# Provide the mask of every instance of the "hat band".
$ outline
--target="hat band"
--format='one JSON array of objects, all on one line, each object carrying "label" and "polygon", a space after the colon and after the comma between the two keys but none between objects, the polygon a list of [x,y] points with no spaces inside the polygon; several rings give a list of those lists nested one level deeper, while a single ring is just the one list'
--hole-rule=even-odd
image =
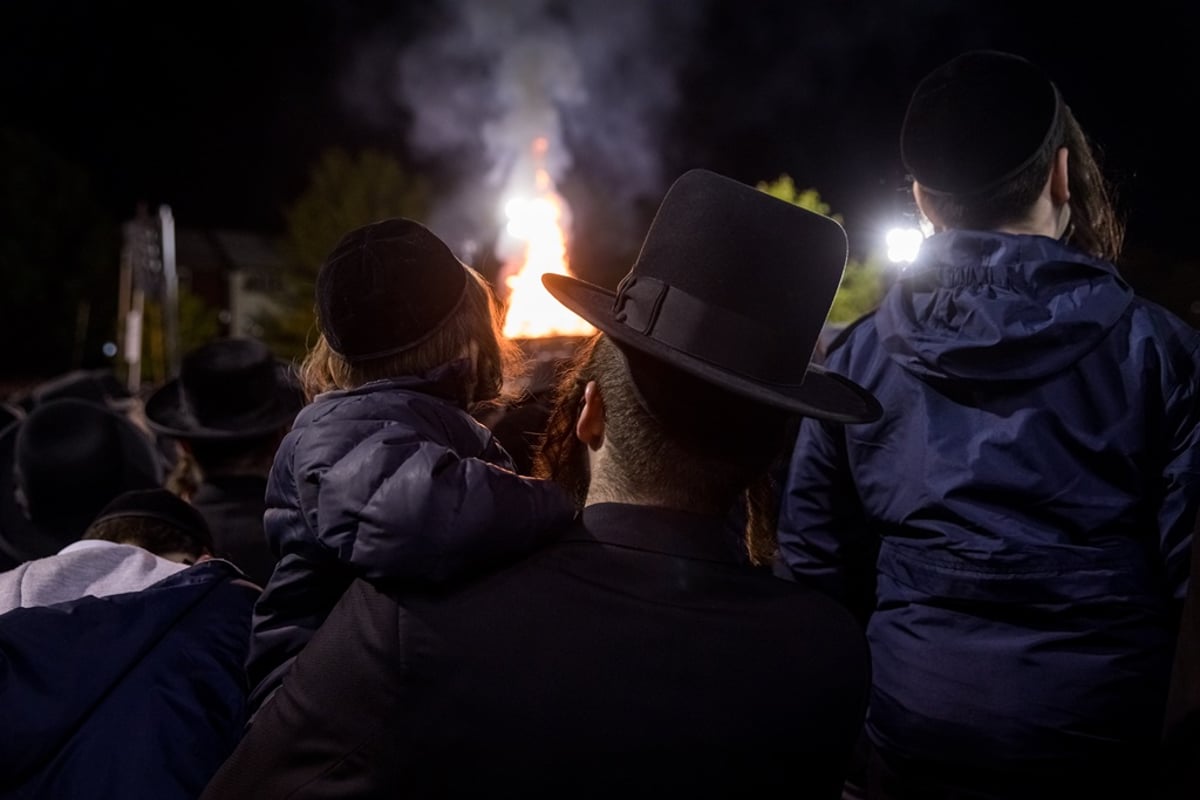
[{"label": "hat band", "polygon": [[807,366],[806,356],[775,346],[780,336],[756,320],[730,310],[713,305],[684,291],[653,278],[630,276],[621,285],[613,307],[615,321],[660,343],[735,374],[773,384],[799,386],[806,371],[796,372],[797,365]]}]

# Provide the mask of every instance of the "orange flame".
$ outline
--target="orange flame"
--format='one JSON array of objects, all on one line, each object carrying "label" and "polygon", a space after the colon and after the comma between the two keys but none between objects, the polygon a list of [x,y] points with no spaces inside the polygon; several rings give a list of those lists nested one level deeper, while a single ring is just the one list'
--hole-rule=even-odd
[{"label": "orange flame", "polygon": [[510,338],[539,338],[557,336],[587,336],[595,330],[592,326],[555,300],[541,284],[541,275],[549,273],[568,275],[567,238],[565,230],[566,203],[556,191],[549,173],[540,165],[549,144],[543,136],[533,142],[533,153],[539,164],[534,173],[534,187],[531,196],[511,200],[506,207],[509,234],[524,242],[522,254],[505,265],[505,287],[509,290],[503,333]]}]

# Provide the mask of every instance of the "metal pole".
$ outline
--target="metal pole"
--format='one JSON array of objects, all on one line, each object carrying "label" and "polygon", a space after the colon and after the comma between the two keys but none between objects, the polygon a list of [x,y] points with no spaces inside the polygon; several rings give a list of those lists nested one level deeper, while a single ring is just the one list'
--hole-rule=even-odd
[{"label": "metal pole", "polygon": [[128,370],[127,388],[135,397],[139,393],[141,385],[141,352],[142,348],[144,301],[145,294],[143,288],[134,288],[132,295],[132,306],[128,311],[126,317],[126,334],[125,347]]},{"label": "metal pole", "polygon": [[[128,223],[123,227],[124,239],[120,259],[118,297],[117,342],[121,343],[121,359],[128,365],[129,361],[128,326],[128,315],[130,310],[133,278],[132,250],[134,246],[133,241],[132,223]],[[126,386],[132,393],[137,387],[133,385],[132,374],[126,366]]]},{"label": "metal pole", "polygon": [[163,315],[165,327],[165,345],[168,380],[178,375],[180,365],[179,342],[179,323],[178,282],[176,266],[175,231],[173,216],[169,206],[163,204],[159,209],[161,229],[161,253],[164,281]]}]

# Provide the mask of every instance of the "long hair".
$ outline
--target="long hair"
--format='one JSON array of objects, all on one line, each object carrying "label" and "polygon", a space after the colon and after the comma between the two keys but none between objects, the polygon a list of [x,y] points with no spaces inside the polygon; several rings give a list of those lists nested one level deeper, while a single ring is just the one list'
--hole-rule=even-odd
[{"label": "long hair", "polygon": [[[628,359],[606,335],[597,334],[582,345],[571,365],[561,374],[543,437],[535,452],[533,475],[560,482],[582,508],[591,489],[642,503],[736,519],[744,518],[747,554],[755,564],[768,563],[775,553],[776,502],[769,469],[787,444],[786,417],[747,403],[740,404],[744,414],[725,420],[728,430],[755,431],[749,436],[724,436],[692,425],[678,426],[646,408],[633,381]],[[587,382],[597,382],[605,405],[605,435],[611,468],[598,475],[589,475],[586,446],[575,437],[574,430]],[[736,438],[737,446],[725,446]]]},{"label": "long hair", "polygon": [[1071,222],[1065,239],[1090,256],[1114,262],[1120,255],[1124,238],[1124,226],[1116,207],[1116,189],[1103,175],[1098,150],[1087,137],[1070,109],[1063,105],[1064,120],[1062,138],[1056,146],[1048,149],[1018,174],[994,189],[975,195],[961,196],[927,193],[923,199],[949,228],[990,230],[1024,220],[1044,188],[1058,149],[1065,146],[1069,153],[1069,179]]},{"label": "long hair", "polygon": [[427,373],[437,367],[463,357],[472,342],[479,348],[475,372],[464,376],[458,394],[469,405],[506,400],[506,387],[524,368],[523,356],[517,344],[502,334],[503,308],[487,280],[475,270],[465,267],[469,276],[463,300],[453,315],[442,324],[434,334],[414,347],[395,354],[374,359],[351,362],[334,351],[322,333],[299,367],[300,382],[308,402],[322,392],[341,389],[353,389],[375,380]]}]

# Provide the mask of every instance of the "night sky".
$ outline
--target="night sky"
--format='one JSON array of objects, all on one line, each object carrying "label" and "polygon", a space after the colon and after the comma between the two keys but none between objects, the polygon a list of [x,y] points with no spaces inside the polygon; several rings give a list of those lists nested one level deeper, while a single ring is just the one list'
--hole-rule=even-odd
[{"label": "night sky", "polygon": [[[857,252],[876,245],[879,233],[910,208],[895,141],[909,91],[923,73],[963,49],[988,46],[1027,55],[1052,73],[1083,126],[1101,144],[1129,220],[1129,248],[1175,262],[1191,258],[1195,187],[1200,177],[1192,119],[1200,109],[1194,41],[1198,19],[1194,4],[1112,4],[1054,2],[986,3],[933,0],[878,2],[572,0],[398,2],[315,0],[288,2],[12,2],[0,4],[0,126],[28,134],[88,174],[93,193],[116,220],[129,217],[138,201],[171,205],[178,225],[280,232],[283,208],[304,188],[309,168],[327,146],[382,148],[438,182],[440,204],[432,223],[449,238],[483,234],[500,200],[493,178],[524,133],[511,91],[513,65],[523,66],[557,123],[558,183],[576,215],[576,248],[615,253],[634,248],[669,180],[690,167],[703,166],[751,183],[789,173],[801,186],[814,187],[844,219]],[[609,267],[588,276],[603,283],[620,275]]]}]

